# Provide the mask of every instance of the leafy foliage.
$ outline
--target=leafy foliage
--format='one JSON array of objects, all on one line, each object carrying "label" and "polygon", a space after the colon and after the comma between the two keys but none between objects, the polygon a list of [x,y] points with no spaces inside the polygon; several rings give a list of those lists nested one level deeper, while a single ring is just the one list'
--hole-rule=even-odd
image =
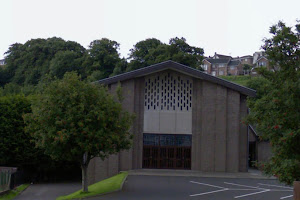
[{"label": "leafy foliage", "polygon": [[203,59],[204,52],[202,48],[194,47],[187,44],[185,38],[179,38],[175,37],[170,39],[169,45],[165,44],[154,38],[148,39],[138,42],[130,52],[129,59],[131,60],[127,67],[127,71],[135,70],[136,69],[141,68],[157,63],[169,60],[172,60],[191,67],[202,70],[200,66]]},{"label": "leafy foliage", "polygon": [[41,95],[37,97],[32,106],[32,113],[25,115],[25,121],[27,125],[26,131],[31,133],[37,146],[43,148],[46,154],[50,155],[54,159],[81,162],[82,170],[86,170],[89,162],[92,158],[98,156],[103,159],[109,155],[118,152],[123,149],[128,149],[131,145],[131,135],[129,131],[133,118],[131,114],[122,110],[121,104],[115,101],[112,95],[109,95],[106,89],[97,85],[80,81],[80,77],[73,73],[66,73],[62,80],[55,80],[47,87]]},{"label": "leafy foliage", "polygon": [[18,95],[12,96],[0,97],[0,139],[1,137],[0,144],[0,166],[17,166],[22,168],[24,165],[28,165],[30,161],[34,162],[34,158],[36,154],[36,150],[34,148],[34,144],[30,142],[31,138],[30,136],[24,132],[24,122],[22,116],[25,113],[31,112],[30,101],[23,96]]},{"label": "leafy foliage", "polygon": [[264,164],[263,168],[266,173],[271,175],[275,174],[281,181],[290,184],[295,180],[300,180],[300,104],[300,55],[299,46],[300,24],[296,25],[296,31],[292,31],[292,27],[287,27],[284,23],[280,22],[270,28],[270,32],[274,37],[266,39],[263,48],[268,56],[271,66],[274,70],[268,70],[264,68],[259,69],[259,72],[266,80],[258,94],[258,99],[249,99],[249,107],[252,109],[248,119],[248,122],[257,124],[257,128],[261,135],[261,139],[269,140],[272,146],[273,154],[272,158],[269,162]]},{"label": "leafy foliage", "polygon": [[109,77],[109,75],[113,73],[114,69],[121,60],[119,56],[118,50],[120,45],[115,41],[110,40],[106,38],[104,38],[100,40],[94,40],[94,41],[90,43],[88,52],[89,52],[90,57],[91,61],[91,69],[92,71],[97,70],[101,71],[101,77],[97,80]]},{"label": "leafy foliage", "polygon": [[[12,44],[9,49],[6,53],[6,60],[7,66],[6,70],[7,78],[6,82],[13,82],[19,84],[31,84],[36,85],[43,76],[49,72],[50,61],[53,59],[58,52],[70,51],[76,54],[83,54],[85,50],[82,46],[75,42],[67,41],[67,42],[60,38],[53,37],[48,39],[34,39],[27,41],[24,45],[19,43]],[[65,66],[56,61],[56,68],[64,68]],[[69,58],[65,56],[64,60],[65,59],[73,59],[73,57],[69,57]]]}]

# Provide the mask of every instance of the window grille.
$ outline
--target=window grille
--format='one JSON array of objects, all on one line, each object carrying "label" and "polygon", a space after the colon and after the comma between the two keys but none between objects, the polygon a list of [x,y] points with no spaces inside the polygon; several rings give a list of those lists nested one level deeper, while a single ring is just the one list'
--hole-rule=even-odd
[{"label": "window grille", "polygon": [[168,72],[163,73],[158,73],[154,75],[145,78],[145,110],[162,111],[191,111],[192,105],[192,88],[193,86],[192,79],[188,77],[180,75],[176,73]]}]

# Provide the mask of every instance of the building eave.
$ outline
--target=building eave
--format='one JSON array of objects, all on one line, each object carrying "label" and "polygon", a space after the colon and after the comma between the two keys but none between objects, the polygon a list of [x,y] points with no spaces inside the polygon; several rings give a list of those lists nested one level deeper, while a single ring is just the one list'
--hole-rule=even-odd
[{"label": "building eave", "polygon": [[163,71],[169,69],[177,71],[183,73],[192,77],[211,82],[218,84],[231,89],[239,92],[247,96],[254,97],[256,96],[256,91],[252,89],[242,86],[226,80],[210,75],[198,70],[179,63],[172,61],[169,61],[171,60],[156,64],[146,67],[118,75],[97,81],[95,83],[107,85],[118,82],[121,82],[126,80],[144,76],[161,71]]}]

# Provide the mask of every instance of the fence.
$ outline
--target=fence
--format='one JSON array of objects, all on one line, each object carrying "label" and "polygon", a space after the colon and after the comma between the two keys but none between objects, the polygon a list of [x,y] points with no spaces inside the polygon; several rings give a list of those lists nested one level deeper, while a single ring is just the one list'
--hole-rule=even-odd
[{"label": "fence", "polygon": [[17,168],[7,167],[0,167],[0,192],[2,192],[10,189],[11,182],[11,178],[12,174],[16,172]]}]

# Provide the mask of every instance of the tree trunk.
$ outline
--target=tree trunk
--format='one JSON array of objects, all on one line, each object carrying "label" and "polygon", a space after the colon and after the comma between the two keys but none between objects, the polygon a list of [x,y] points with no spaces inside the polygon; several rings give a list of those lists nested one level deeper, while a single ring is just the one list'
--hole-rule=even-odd
[{"label": "tree trunk", "polygon": [[90,157],[86,151],[83,155],[82,164],[81,163],[82,173],[82,188],[83,192],[88,192],[88,181],[87,172],[88,166],[90,159]]},{"label": "tree trunk", "polygon": [[83,164],[81,167],[82,169],[82,188],[83,192],[88,192],[88,185],[87,170],[88,166]]}]

